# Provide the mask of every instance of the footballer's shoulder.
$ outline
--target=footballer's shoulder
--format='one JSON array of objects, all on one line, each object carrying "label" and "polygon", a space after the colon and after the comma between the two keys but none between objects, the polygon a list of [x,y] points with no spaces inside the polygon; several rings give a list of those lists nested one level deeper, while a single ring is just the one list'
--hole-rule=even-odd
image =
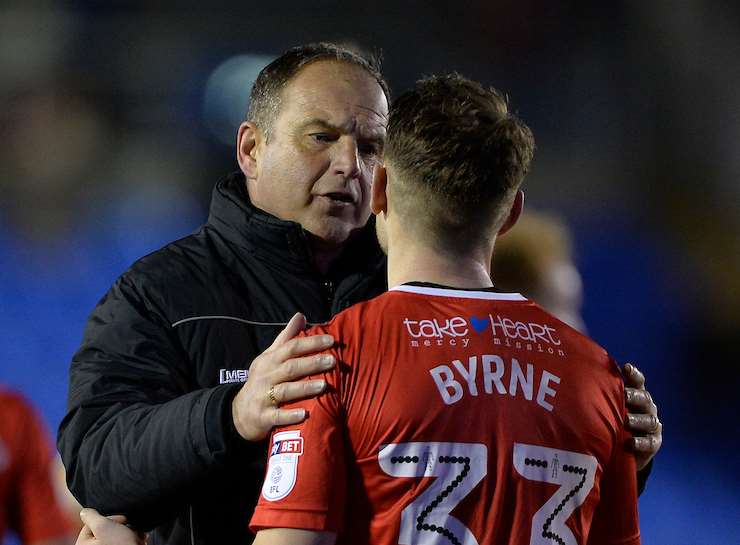
[{"label": "footballer's shoulder", "polygon": [[621,378],[621,371],[616,361],[604,347],[584,332],[559,319],[535,303],[533,303],[536,308],[547,317],[547,322],[551,325],[560,345],[567,352],[569,365],[578,365],[581,371],[591,375],[595,373],[598,376]]},{"label": "footballer's shoulder", "polygon": [[351,306],[334,316],[331,321],[324,325],[322,329],[340,339],[343,346],[349,346],[359,347],[359,343],[366,343],[380,331],[379,325],[386,314],[390,303],[387,292],[369,300],[357,303]]},{"label": "footballer's shoulder", "polygon": [[389,292],[386,292],[368,300],[357,303],[340,312],[332,319],[330,323],[336,323],[336,327],[347,327],[352,323],[356,324],[366,322],[368,318],[378,319],[382,318],[384,312],[394,305],[394,301]]}]

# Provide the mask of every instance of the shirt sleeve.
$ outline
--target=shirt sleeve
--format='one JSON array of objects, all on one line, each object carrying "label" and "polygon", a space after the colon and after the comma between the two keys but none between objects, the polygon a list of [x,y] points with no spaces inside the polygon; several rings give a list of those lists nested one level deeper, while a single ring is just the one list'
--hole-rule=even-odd
[{"label": "shirt sleeve", "polygon": [[631,434],[623,427],[626,414],[622,384],[619,395],[621,411],[616,444],[609,464],[603,471],[600,487],[600,500],[596,508],[588,538],[587,545],[641,545],[637,504],[637,474],[635,458],[628,449]]},{"label": "shirt sleeve", "polygon": [[53,480],[54,466],[54,457],[48,433],[39,417],[32,408],[23,402],[19,406],[17,417],[20,422],[17,428],[20,435],[17,442],[18,450],[13,456],[18,460],[14,477],[16,484],[14,492],[17,509],[12,525],[22,543],[34,543],[51,539],[71,536],[75,530],[61,508]]},{"label": "shirt sleeve", "polygon": [[[338,365],[331,371],[319,377],[314,375],[308,379],[324,378],[328,385],[327,392],[320,397],[291,404],[281,407],[285,409],[301,407],[307,409],[308,418],[299,425],[284,427],[274,430],[269,444],[267,469],[259,501],[250,523],[250,529],[254,532],[269,528],[290,528],[338,532],[342,531],[347,482],[346,464],[348,453],[343,412],[340,400],[340,377],[342,362],[339,348],[327,351],[337,358]],[[306,333],[310,335],[327,333],[337,335],[328,328],[315,328]]]}]

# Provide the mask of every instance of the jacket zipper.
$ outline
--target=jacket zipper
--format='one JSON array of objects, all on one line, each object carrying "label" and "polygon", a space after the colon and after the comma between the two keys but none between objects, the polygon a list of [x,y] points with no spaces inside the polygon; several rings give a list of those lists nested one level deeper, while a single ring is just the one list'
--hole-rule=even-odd
[{"label": "jacket zipper", "polygon": [[333,282],[330,280],[325,280],[321,283],[323,288],[325,297],[331,311],[334,296],[334,292],[335,288]]}]

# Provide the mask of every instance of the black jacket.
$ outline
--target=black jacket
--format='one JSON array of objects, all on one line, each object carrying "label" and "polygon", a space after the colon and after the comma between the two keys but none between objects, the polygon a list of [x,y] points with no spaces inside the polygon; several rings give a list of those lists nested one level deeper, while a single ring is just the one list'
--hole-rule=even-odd
[{"label": "black jacket", "polygon": [[208,223],[194,233],[138,261],[118,279],[90,316],[83,341],[71,364],[68,412],[59,429],[58,446],[68,472],[68,484],[80,502],[106,513],[124,512],[140,528],[156,527],[149,544],[246,544],[252,539],[247,526],[259,492],[266,453],[264,444],[251,444],[240,439],[232,425],[230,404],[239,387],[252,360],[266,349],[294,312],[302,311],[310,322],[323,322],[347,307],[385,291],[385,261],[370,224],[352,239],[327,276],[320,275],[314,267],[307,234],[297,223],[281,221],[250,205],[241,174],[233,174],[215,186]]}]

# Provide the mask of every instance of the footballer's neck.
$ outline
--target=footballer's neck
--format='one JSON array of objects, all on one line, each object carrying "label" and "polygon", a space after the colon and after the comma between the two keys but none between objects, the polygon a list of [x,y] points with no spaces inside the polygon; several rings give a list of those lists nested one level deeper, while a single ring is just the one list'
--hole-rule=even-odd
[{"label": "footballer's neck", "polygon": [[492,242],[466,251],[443,247],[433,244],[420,243],[412,240],[391,240],[388,245],[388,286],[392,287],[409,282],[425,282],[460,288],[474,289],[493,286],[490,274],[490,264],[493,247]]}]

